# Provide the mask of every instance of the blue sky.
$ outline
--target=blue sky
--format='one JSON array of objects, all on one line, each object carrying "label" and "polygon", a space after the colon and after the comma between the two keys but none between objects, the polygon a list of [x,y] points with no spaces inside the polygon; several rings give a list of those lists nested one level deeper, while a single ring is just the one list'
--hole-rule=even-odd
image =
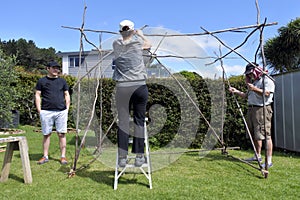
[{"label": "blue sky", "polygon": [[[28,0],[24,1],[20,0],[5,0],[1,2],[1,25],[0,38],[2,41],[23,38],[27,40],[33,40],[39,48],[47,48],[52,47],[59,51],[75,51],[79,50],[80,33],[78,31],[62,28],[62,26],[80,27],[82,22],[84,2],[87,6],[87,10],[85,18],[85,28],[100,30],[105,30],[117,32],[119,22],[124,19],[129,19],[135,22],[136,27],[141,27],[146,24],[152,27],[162,27],[184,33],[199,33],[203,32],[202,27],[210,31],[220,30],[230,28],[256,24],[257,20],[257,14],[255,4],[255,0],[196,0],[174,1],[175,0],[130,1],[68,0],[54,0],[48,1]],[[300,0],[290,0],[286,1],[278,0],[259,0],[261,24],[266,17],[268,23],[274,22],[278,22],[278,25],[266,27],[264,31],[264,40],[276,36],[278,28],[282,26],[286,26],[290,21],[300,17]],[[225,65],[228,75],[233,74],[242,74],[246,62],[233,54],[238,59],[231,59],[225,60]],[[232,47],[239,45],[243,40],[247,34],[227,33],[216,35]],[[250,37],[248,42],[239,51],[249,60],[253,59],[259,37]],[[195,38],[208,53],[213,56],[213,52],[218,52],[219,43],[210,37],[203,37],[199,38]],[[90,34],[90,39],[97,44],[99,44],[99,35],[95,34]],[[226,53],[226,48],[222,48],[222,54]],[[104,35],[103,37],[111,37],[111,35]]]}]

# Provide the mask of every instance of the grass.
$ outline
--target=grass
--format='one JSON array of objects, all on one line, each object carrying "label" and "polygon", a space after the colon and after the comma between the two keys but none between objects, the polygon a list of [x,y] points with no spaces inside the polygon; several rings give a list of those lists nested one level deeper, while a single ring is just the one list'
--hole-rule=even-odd
[{"label": "grass", "polygon": [[[0,199],[78,199],[82,200],[87,199],[191,199],[260,199],[300,199],[300,157],[291,153],[287,154],[280,152],[274,152],[274,156],[273,160],[274,166],[269,171],[268,178],[264,178],[259,171],[237,160],[222,154],[218,151],[212,151],[204,157],[202,159],[197,152],[191,152],[182,154],[176,161],[164,168],[152,172],[153,190],[148,189],[148,180],[141,174],[126,173],[120,180],[117,191],[113,190],[114,173],[114,169],[105,165],[98,161],[95,162],[85,169],[77,171],[73,178],[68,178],[66,173],[70,171],[71,164],[64,166],[60,165],[59,160],[60,152],[58,146],[58,138],[54,133],[51,137],[50,158],[50,163],[42,165],[37,165],[36,162],[42,155],[42,135],[33,127],[25,126],[21,129],[27,130],[25,134],[29,147],[29,154],[33,180],[33,184],[24,184],[22,168],[20,156],[18,151],[14,152],[9,178],[6,182],[0,184]],[[66,136],[68,141],[67,152],[70,163],[74,157],[75,148],[74,143],[74,134],[71,133]],[[87,149],[83,149],[80,155],[78,163],[78,167],[86,164],[93,158],[91,154]],[[228,154],[241,158],[249,157],[253,155],[253,151],[230,150]],[[4,152],[0,153],[0,163],[3,164]],[[115,160],[115,156],[110,159]]]}]

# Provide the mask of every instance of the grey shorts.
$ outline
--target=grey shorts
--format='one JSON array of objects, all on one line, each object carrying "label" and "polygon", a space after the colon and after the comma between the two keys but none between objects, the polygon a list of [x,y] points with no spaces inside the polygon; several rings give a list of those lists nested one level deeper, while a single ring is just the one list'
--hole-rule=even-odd
[{"label": "grey shorts", "polygon": [[247,124],[250,132],[256,141],[257,140],[264,140],[265,138],[265,132],[266,130],[267,139],[271,137],[271,123],[273,111],[271,106],[269,105],[264,107],[266,108],[265,112],[265,126],[264,124],[263,111],[263,107],[250,107],[248,108],[247,119]]},{"label": "grey shorts", "polygon": [[66,110],[60,111],[55,111],[41,110],[40,114],[40,118],[41,122],[42,130],[43,135],[49,135],[52,131],[53,126],[55,125],[56,131],[59,133],[67,133],[67,127],[68,113],[67,108]]}]

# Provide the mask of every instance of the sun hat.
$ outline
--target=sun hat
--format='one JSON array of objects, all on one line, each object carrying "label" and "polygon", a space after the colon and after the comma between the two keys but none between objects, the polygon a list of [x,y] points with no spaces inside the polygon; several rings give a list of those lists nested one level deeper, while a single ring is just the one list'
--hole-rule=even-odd
[{"label": "sun hat", "polygon": [[134,30],[134,23],[132,21],[128,20],[125,20],[121,21],[119,25],[121,33],[123,31],[127,31]]}]

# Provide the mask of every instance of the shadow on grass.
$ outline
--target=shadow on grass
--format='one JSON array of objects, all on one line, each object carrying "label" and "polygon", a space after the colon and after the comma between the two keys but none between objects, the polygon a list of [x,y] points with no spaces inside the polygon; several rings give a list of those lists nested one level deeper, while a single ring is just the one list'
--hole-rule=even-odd
[{"label": "shadow on grass", "polygon": [[[184,153],[188,156],[194,157],[200,162],[215,162],[214,165],[216,166],[218,165],[224,168],[224,171],[227,167],[229,171],[233,169],[230,168],[234,167],[230,164],[226,164],[229,163],[234,163],[234,165],[238,167],[238,171],[242,173],[246,173],[250,175],[248,176],[253,176],[260,179],[264,178],[261,173],[259,169],[258,163],[252,162],[254,163],[250,163],[258,168],[255,168],[239,160],[240,158],[234,156],[230,154],[224,154],[223,155],[221,150],[219,154],[213,153],[203,154],[203,157],[201,157],[201,153],[197,152],[192,152]],[[237,172],[237,170],[234,171]]]},{"label": "shadow on grass", "polygon": [[[138,182],[137,178],[135,176],[145,176],[141,174],[133,174],[135,173],[131,174],[134,176],[130,179],[128,178],[121,177],[118,182],[118,185],[123,184],[121,185],[130,184],[136,184],[147,187],[149,188],[149,184],[141,183],[143,182]],[[131,173],[127,173],[127,175],[129,174]],[[145,177],[144,177],[145,179],[147,178]]]},{"label": "shadow on grass", "polygon": [[[76,171],[76,176],[84,177],[85,178],[89,178],[94,181],[99,183],[103,183],[113,188],[114,184],[114,178],[115,172],[111,170],[109,171],[106,170],[102,171],[88,171],[88,168],[85,169],[77,172]],[[136,184],[144,186],[149,187],[149,185],[144,183],[145,182],[140,182],[143,180],[139,180],[138,177],[140,178],[141,177],[145,178],[145,180],[147,180],[145,176],[141,173],[130,172],[126,172],[126,174],[121,176],[118,181],[118,185],[132,184]]]},{"label": "shadow on grass", "polygon": [[[264,179],[264,174],[262,174],[262,172],[258,169],[256,169],[260,167],[259,166],[258,163],[253,163],[251,164],[257,167],[257,168],[255,168],[239,160],[237,160],[239,159],[233,156],[229,155],[227,156],[225,157],[227,157],[229,161],[234,162],[235,162],[237,167],[238,165],[242,170],[239,171],[244,171],[248,173],[248,174],[260,179]],[[253,170],[250,170],[251,169]],[[261,175],[258,175],[259,174]]]},{"label": "shadow on grass", "polygon": [[10,172],[8,179],[12,179],[17,181],[21,183],[24,183],[24,181],[23,177],[20,177],[15,175],[11,173]]},{"label": "shadow on grass", "polygon": [[[43,154],[41,153],[37,153],[39,154],[29,154],[29,160],[32,161],[36,161],[40,160],[43,156]],[[49,156],[49,162],[51,160],[55,161],[60,162],[60,159],[52,157],[53,156]],[[20,157],[20,155],[17,156]]]},{"label": "shadow on grass", "polygon": [[[74,146],[76,146],[76,136],[73,136],[67,143],[67,145]],[[81,142],[81,140],[79,136],[77,143],[78,142],[79,145]]]},{"label": "shadow on grass", "polygon": [[41,153],[37,154],[29,154],[29,159],[32,161],[37,161],[42,158],[43,154]]},{"label": "shadow on grass", "polygon": [[[89,171],[89,167],[85,168],[76,172],[75,176],[83,177],[84,178],[89,178],[94,181],[98,183],[103,183],[113,188],[114,184],[114,181],[115,171],[111,170],[107,171],[108,170],[102,170],[104,171],[97,170]],[[132,184],[136,184],[144,186],[149,187],[149,185],[142,182],[144,180],[139,180],[138,177],[142,176],[146,180],[148,179],[141,173],[131,172],[127,172],[124,174],[119,178],[118,185]],[[64,173],[65,173],[70,170],[70,167],[66,166],[60,166],[62,167],[58,170],[60,171]]]}]

